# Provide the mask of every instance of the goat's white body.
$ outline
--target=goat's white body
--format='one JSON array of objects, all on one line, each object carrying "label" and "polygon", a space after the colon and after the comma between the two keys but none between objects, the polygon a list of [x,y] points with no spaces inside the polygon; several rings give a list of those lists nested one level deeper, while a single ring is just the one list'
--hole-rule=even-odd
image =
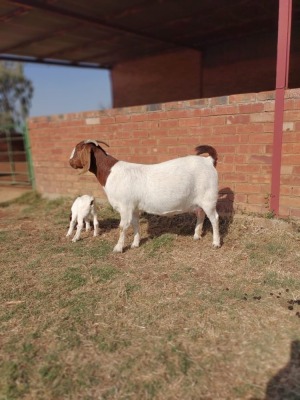
[{"label": "goat's white body", "polygon": [[220,240],[218,226],[218,215],[216,211],[216,206],[218,195],[218,176],[211,157],[187,156],[156,164],[148,165],[131,163],[119,161],[112,167],[104,188],[110,203],[121,215],[121,234],[118,243],[113,250],[120,253],[123,249],[126,230],[131,223],[134,229],[134,239],[132,247],[139,247],[139,240],[138,211],[141,210],[151,214],[164,215],[195,211],[197,212],[197,223],[194,238],[199,240],[204,218],[204,214],[199,211],[201,209],[205,212],[212,223],[213,229],[213,243],[215,247],[220,247]]},{"label": "goat's white body", "polygon": [[72,213],[69,230],[66,236],[70,236],[74,229],[76,223],[77,221],[77,228],[76,233],[73,238],[71,242],[76,242],[80,237],[81,231],[85,222],[86,226],[86,231],[90,231],[90,221],[93,220],[94,228],[94,236],[97,236],[98,232],[98,225],[99,227],[97,216],[96,208],[94,200],[94,197],[87,195],[82,195],[84,196],[77,197],[73,203],[71,210]]}]

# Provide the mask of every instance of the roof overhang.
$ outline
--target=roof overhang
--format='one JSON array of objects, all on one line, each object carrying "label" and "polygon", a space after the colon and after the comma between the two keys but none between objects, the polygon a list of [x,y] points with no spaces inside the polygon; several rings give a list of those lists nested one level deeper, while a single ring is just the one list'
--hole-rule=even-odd
[{"label": "roof overhang", "polygon": [[[78,0],[0,0],[0,59],[95,68],[112,68],[114,65],[125,61],[179,49],[192,49],[201,51],[215,43],[254,33],[276,31],[278,19],[278,0],[200,0],[122,0],[90,0],[86,2]],[[300,3],[293,6],[293,18],[300,21]]]}]

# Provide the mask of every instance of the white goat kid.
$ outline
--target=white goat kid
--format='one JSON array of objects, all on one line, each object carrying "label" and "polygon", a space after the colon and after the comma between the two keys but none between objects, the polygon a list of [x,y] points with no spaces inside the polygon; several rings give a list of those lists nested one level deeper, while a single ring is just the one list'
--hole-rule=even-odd
[{"label": "white goat kid", "polygon": [[68,237],[72,235],[75,226],[77,221],[77,228],[76,233],[73,238],[71,242],[75,242],[79,240],[81,232],[83,228],[84,222],[86,225],[86,231],[90,231],[91,229],[90,221],[93,220],[94,230],[94,237],[98,235],[99,225],[97,217],[97,212],[94,197],[87,195],[82,195],[84,196],[77,197],[74,202],[71,208],[71,214],[72,212],[69,229],[66,236]]},{"label": "white goat kid", "polygon": [[[216,150],[210,146],[200,146],[196,148],[197,155],[192,155],[175,159],[157,164],[147,165],[119,161],[105,152],[96,140],[86,140],[77,144],[72,153],[69,162],[73,168],[93,172],[104,189],[112,207],[119,212],[121,217],[120,226],[120,236],[118,242],[114,248],[114,252],[122,252],[124,247],[125,233],[131,224],[134,230],[134,238],[131,248],[138,247],[140,242],[139,223],[139,210],[145,211],[150,214],[162,215],[175,214],[187,212],[196,212],[197,218],[194,239],[200,239],[205,213],[211,222],[213,230],[213,247],[220,247],[220,240],[218,218],[216,207],[218,196],[218,176],[216,168],[217,156]],[[204,153],[208,153],[210,157],[200,157]]]}]

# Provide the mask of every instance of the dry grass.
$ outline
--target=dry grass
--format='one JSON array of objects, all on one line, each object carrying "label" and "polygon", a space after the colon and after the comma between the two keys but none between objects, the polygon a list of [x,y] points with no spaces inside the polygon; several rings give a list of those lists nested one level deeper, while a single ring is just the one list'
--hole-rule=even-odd
[{"label": "dry grass", "polygon": [[49,202],[40,199],[34,193],[0,209],[1,283],[0,322],[0,399],[155,399],[159,400],[212,399],[279,399],[300,399],[300,318],[296,315],[300,310],[299,304],[290,301],[300,299],[300,233],[296,224],[248,216],[237,216],[231,221],[222,221],[221,229],[224,243],[220,250],[212,250],[212,239],[209,224],[201,242],[194,242],[192,238],[194,218],[188,215],[169,219],[143,216],[141,248],[133,250],[127,248],[123,254],[113,254],[112,250],[118,236],[118,216],[107,207],[101,209],[101,236],[94,238],[84,233],[81,240],[74,244],[65,238],[71,201],[63,200]]}]

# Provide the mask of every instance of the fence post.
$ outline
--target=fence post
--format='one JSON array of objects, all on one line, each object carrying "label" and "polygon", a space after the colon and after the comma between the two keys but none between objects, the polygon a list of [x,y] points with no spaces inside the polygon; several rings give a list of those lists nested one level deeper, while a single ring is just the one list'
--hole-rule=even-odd
[{"label": "fence post", "polygon": [[26,123],[23,130],[24,134],[24,141],[25,147],[26,157],[28,168],[28,172],[31,184],[33,189],[35,189],[35,181],[33,165],[32,161],[31,150],[30,141],[28,131],[28,127],[27,123]]}]

